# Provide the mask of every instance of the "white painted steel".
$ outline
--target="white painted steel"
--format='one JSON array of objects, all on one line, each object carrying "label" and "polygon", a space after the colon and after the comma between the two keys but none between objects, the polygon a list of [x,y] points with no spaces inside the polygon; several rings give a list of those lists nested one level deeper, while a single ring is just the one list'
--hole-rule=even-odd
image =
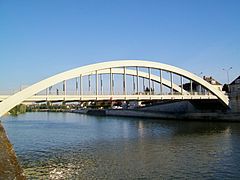
[{"label": "white painted steel", "polygon": [[[125,70],[126,71],[126,75],[137,76],[137,75],[142,78],[143,77],[147,79],[149,78],[149,77],[148,73],[142,71],[138,71],[138,72],[134,70],[128,69]],[[112,74],[124,74],[124,70],[125,69],[113,68],[111,70]],[[171,86],[171,82],[163,78],[162,79],[162,84],[170,88]],[[159,77],[155,75],[151,74],[150,76],[151,80],[155,81],[156,82],[160,83]],[[100,70],[99,69],[98,74],[110,74],[110,70],[109,69],[105,69],[104,70]],[[178,92],[181,93],[181,87],[180,87],[176,84],[173,83],[173,89]],[[183,90],[183,94],[190,94],[187,91]],[[91,72],[84,74],[82,75],[85,76],[91,74]]]},{"label": "white painted steel", "polygon": [[[194,99],[219,99],[214,95],[174,95],[170,94],[158,95],[159,94],[153,95],[146,94],[132,95],[115,94],[113,95],[103,95],[87,94],[82,96],[76,95],[70,95],[64,96],[66,95],[47,95],[49,96],[41,95],[37,95],[30,97],[22,102],[39,102],[50,101],[54,102],[67,101],[85,101],[104,100],[152,100],[158,100],[177,99],[187,100]],[[10,96],[5,95],[4,96],[0,96],[0,100],[3,100],[8,98]]]},{"label": "white painted steel", "polygon": [[137,67],[135,66],[149,68],[160,69],[174,73],[185,77],[194,81],[198,83],[204,87],[208,90],[226,105],[229,106],[229,100],[227,96],[226,96],[220,91],[216,89],[210,84],[201,78],[194,74],[180,68],[169,65],[156,62],[149,61],[135,60],[121,60],[119,61],[115,61],[105,62],[89,65],[84,66],[67,71],[53,76],[36,83],[29,87],[28,87],[21,91],[9,97],[0,103],[0,117],[6,113],[11,109],[25,100],[37,93],[49,87],[59,83],[63,81],[77,77],[81,74],[90,72],[94,72],[97,70],[114,68],[121,67]]},{"label": "white painted steel", "polygon": [[[155,75],[151,74],[151,80],[156,82],[161,83],[162,80],[162,84],[169,88],[171,88],[172,85],[175,91],[180,93],[184,95],[188,95],[191,94],[183,89],[183,92],[180,86],[171,82],[166,79],[163,78],[159,79],[159,77]],[[134,76],[138,76],[142,78],[148,79],[149,78],[149,74],[145,72],[141,71],[137,71],[129,69],[126,69],[126,75]],[[80,91],[80,96],[82,96],[81,90],[82,84],[82,76],[88,76],[94,74],[91,72],[90,72],[80,75],[79,81]],[[96,72],[97,72],[98,75],[106,74],[110,74],[110,70],[110,69],[103,69],[105,70],[101,70],[95,72],[95,75],[98,80],[98,76],[96,76]],[[112,74],[124,74],[124,69],[114,68],[111,70],[112,72]],[[2,101],[11,95],[0,95],[0,101]],[[98,81],[96,81],[96,87],[98,87]],[[64,83],[64,88],[66,85],[66,81],[62,83]],[[63,93],[65,94],[64,90]],[[77,89],[76,91],[78,91]],[[160,94],[162,94],[161,92]],[[67,97],[67,94],[66,95]]]}]

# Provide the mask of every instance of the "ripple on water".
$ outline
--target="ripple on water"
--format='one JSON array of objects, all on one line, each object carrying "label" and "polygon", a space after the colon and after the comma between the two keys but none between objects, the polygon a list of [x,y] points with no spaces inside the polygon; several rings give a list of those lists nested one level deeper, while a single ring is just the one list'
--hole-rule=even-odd
[{"label": "ripple on water", "polygon": [[105,117],[83,116],[78,114],[58,113],[28,113],[14,118],[9,116],[4,122],[4,126],[20,160],[26,174],[29,179],[166,179],[175,179],[179,178],[184,179],[230,179],[240,177],[240,124],[228,123],[181,122],[171,121],[162,121],[125,118]]}]

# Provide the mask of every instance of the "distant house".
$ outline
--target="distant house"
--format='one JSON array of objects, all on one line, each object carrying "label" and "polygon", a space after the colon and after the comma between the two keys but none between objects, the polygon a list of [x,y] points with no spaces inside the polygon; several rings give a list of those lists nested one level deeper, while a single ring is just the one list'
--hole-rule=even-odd
[{"label": "distant house", "polygon": [[[204,89],[197,83],[196,82],[192,82],[192,85],[191,83],[187,83],[183,84],[183,88],[188,91],[191,91],[191,87],[193,92],[203,93],[206,93]],[[220,83],[210,76],[211,77],[204,76],[203,79],[212,85],[217,89],[220,91],[222,91],[222,84]]]},{"label": "distant house", "polygon": [[218,81],[213,78],[211,77],[213,76],[207,77],[208,76],[203,76],[203,79],[212,85],[217,89],[220,91],[222,91],[222,84],[218,82]]},{"label": "distant house", "polygon": [[229,95],[231,108],[233,112],[240,112],[240,76],[236,78],[233,82],[229,84],[230,92],[230,94]]},{"label": "distant house", "polygon": [[238,77],[231,83],[230,83],[229,87],[230,85],[230,90],[231,94],[240,94],[240,76]]}]

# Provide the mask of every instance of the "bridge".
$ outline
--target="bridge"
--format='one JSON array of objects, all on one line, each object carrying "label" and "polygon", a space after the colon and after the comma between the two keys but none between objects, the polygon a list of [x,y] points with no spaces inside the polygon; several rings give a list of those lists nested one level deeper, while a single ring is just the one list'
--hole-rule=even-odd
[{"label": "bridge", "polygon": [[132,100],[136,100],[140,101],[147,100],[209,100],[213,99],[218,101],[228,108],[229,102],[228,97],[221,91],[217,89],[212,85],[207,82],[200,77],[186,70],[173,66],[156,62],[139,60],[120,60],[118,61],[112,61],[83,66],[53,76],[36,83],[18,92],[11,94],[0,95],[0,117],[17,105],[23,102],[42,102],[46,101],[55,102],[64,101],[68,102],[79,101],[100,101],[113,100],[117,101]]}]

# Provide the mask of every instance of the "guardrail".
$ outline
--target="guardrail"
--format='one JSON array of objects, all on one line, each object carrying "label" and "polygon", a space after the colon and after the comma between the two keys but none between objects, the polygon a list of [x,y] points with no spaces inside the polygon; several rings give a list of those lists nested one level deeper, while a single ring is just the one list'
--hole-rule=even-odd
[{"label": "guardrail", "polygon": [[[103,100],[168,100],[166,99],[172,100],[177,99],[181,100],[194,99],[216,99],[218,98],[214,95],[190,95],[170,94],[161,94],[163,95],[156,94],[152,95],[148,94],[144,94],[120,95],[111,95],[107,94],[109,95],[81,95],[83,96],[77,95],[36,95],[29,98],[24,101],[25,102],[34,102],[53,101],[84,101]],[[6,95],[0,95],[0,101],[2,101],[8,97],[10,96]]]}]

